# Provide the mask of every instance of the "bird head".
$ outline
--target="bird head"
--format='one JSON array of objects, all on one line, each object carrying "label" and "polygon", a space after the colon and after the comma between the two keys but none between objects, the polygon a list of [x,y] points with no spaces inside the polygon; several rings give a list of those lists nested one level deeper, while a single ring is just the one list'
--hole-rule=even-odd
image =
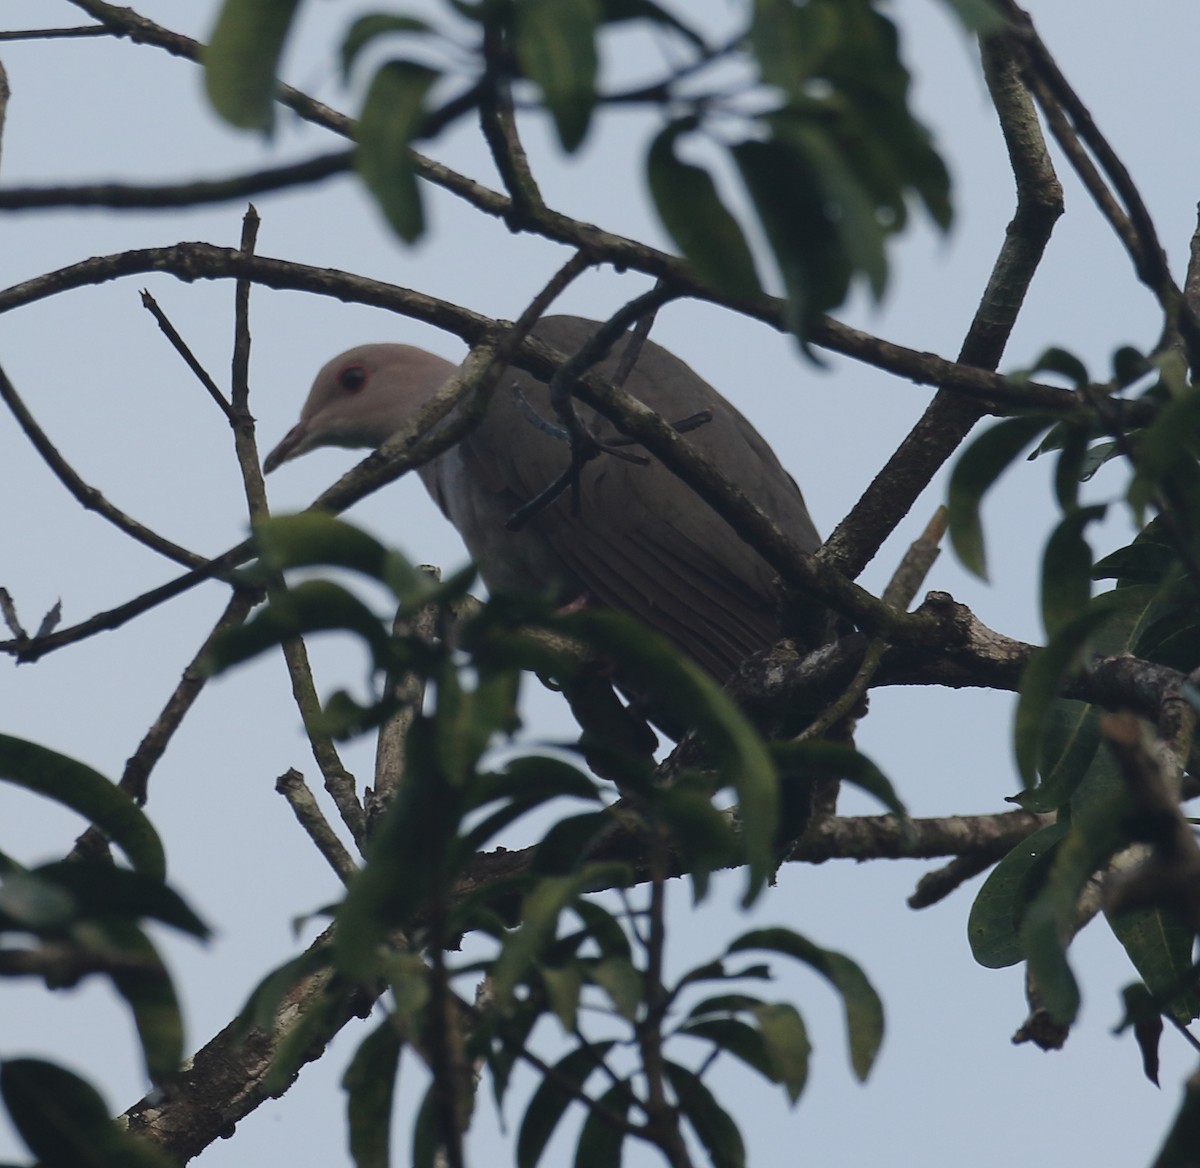
[{"label": "bird head", "polygon": [[263,468],[268,473],[288,461],[321,446],[361,448],[379,447],[394,433],[438,390],[455,368],[451,362],[420,349],[400,344],[367,344],[350,349],[329,361],[319,372],[302,409],[299,421],[264,459]]}]

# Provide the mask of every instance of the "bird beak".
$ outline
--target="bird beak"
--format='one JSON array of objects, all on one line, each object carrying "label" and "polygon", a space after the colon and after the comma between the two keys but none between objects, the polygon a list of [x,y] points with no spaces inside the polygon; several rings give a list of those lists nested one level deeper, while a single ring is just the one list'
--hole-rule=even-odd
[{"label": "bird beak", "polygon": [[307,424],[302,421],[295,425],[266,457],[263,462],[263,471],[268,474],[287,461],[303,453],[306,449],[305,442],[308,435]]}]

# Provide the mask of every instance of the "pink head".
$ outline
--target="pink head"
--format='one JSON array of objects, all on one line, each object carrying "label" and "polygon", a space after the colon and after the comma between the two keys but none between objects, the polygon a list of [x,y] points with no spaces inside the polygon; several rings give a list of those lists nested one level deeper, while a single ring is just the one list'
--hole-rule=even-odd
[{"label": "pink head", "polygon": [[300,420],[264,459],[263,468],[267,474],[286,462],[320,446],[371,448],[381,446],[443,384],[456,367],[451,362],[420,349],[400,344],[367,344],[350,349],[328,362],[318,373],[300,414]]}]

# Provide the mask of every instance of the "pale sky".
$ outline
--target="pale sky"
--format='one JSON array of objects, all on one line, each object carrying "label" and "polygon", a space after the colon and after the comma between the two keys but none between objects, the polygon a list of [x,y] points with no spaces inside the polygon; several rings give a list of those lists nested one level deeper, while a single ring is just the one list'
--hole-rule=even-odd
[{"label": "pale sky", "polygon": [[[1072,948],[1085,1006],[1065,1051],[1050,1056],[1008,1040],[1025,1016],[1020,971],[976,967],[966,944],[966,918],[977,882],[921,914],[904,903],[927,863],[791,865],[754,912],[756,923],[783,923],[858,960],[883,996],[889,1028],[878,1066],[864,1087],[849,1072],[839,1003],[818,979],[785,973],[771,992],[798,1004],[816,1047],[808,1088],[793,1112],[778,1089],[731,1068],[713,1082],[740,1122],[753,1166],[918,1163],[931,1168],[1150,1163],[1195,1060],[1176,1036],[1164,1036],[1161,1093],[1144,1081],[1133,1039],[1111,1035],[1132,970],[1101,922]],[[189,548],[214,555],[245,535],[245,513],[227,425],[139,307],[139,289],[148,287],[221,384],[228,380],[233,286],[142,276],[53,298],[0,317],[0,361],[62,453],[114,503]],[[273,789],[276,775],[295,765],[319,788],[279,657],[268,657],[209,686],[152,778],[148,812],[166,841],[172,882],[218,932],[206,948],[163,935],[194,1049],[227,1023],[261,975],[297,950],[288,922],[336,898],[338,885]],[[12,91],[0,169],[3,185],[215,177],[326,151],[341,143],[283,112],[272,144],[220,126],[204,105],[197,68],[152,48],[105,40],[0,44]],[[769,329],[701,304],[676,304],[661,313],[653,334],[735,402],[768,437],[801,486],[823,535],[843,516],[924,407],[929,392],[834,357],[820,370]],[[1012,207],[1012,182],[971,47],[934,0],[892,4],[916,78],[916,101],[953,170],[958,221],[945,240],[919,220],[894,250],[894,281],[880,310],[856,300],[840,317],[894,341],[953,357],[984,284]],[[1182,278],[1200,185],[1191,94],[1200,12],[1180,3],[1064,5],[1032,0],[1039,31],[1140,185],[1178,278]],[[518,237],[442,192],[429,193],[431,235],[412,250],[396,243],[350,177],[261,200],[260,254],[357,271],[512,319],[567,255],[559,246]],[[0,661],[0,729],[78,757],[115,779],[224,604],[224,590],[211,584],[124,627],[20,668]],[[0,576],[29,628],[60,597],[68,625],[175,576],[176,570],[70,500],[6,416],[0,414]],[[858,745],[886,771],[915,816],[994,811],[1019,787],[1010,752],[1010,696],[932,691],[876,691]],[[1118,345],[1152,346],[1159,330],[1154,306],[1083,192],[1060,165],[1069,203],[1002,368],[1021,368],[1051,343],[1073,350],[1101,377]],[[315,370],[332,354],[361,341],[404,340],[459,358],[461,343],[426,326],[331,300],[254,290],[253,406],[264,451],[292,424]],[[91,1079],[118,1112],[146,1091],[130,1019],[112,993],[99,983],[51,995],[39,987],[7,985],[0,1054],[54,1057]],[[43,212],[0,216],[0,284],[6,286],[85,257],[194,239],[236,247],[242,206],[182,212]],[[548,203],[577,217],[664,247],[639,172],[653,123],[626,113],[602,117],[581,156],[564,161],[541,121],[528,119],[524,134]],[[927,582],[971,606],[985,623],[1011,636],[1037,640],[1037,552],[1054,518],[1041,463],[1010,474],[985,513],[994,580],[973,581],[944,553]],[[266,1104],[196,1161],[205,1168],[266,1163],[349,1165],[339,1075],[365,1028],[352,1026],[282,1100]],[[393,485],[349,514],[416,561],[460,566],[464,549],[413,479]],[[330,47],[360,6],[307,5],[303,34],[285,59],[286,80],[352,113],[358,97],[342,89]],[[71,816],[0,786],[0,848],[31,864],[62,855],[79,830]],[[734,914],[741,880],[731,880],[700,911],[677,889],[671,961],[682,969],[746,926]],[[356,459],[351,452],[319,452],[282,469],[270,481],[273,508],[301,508]],[[556,308],[601,318],[648,284],[607,272],[581,280]],[[862,578],[876,592],[945,494],[939,481]],[[0,28],[82,24],[74,6],[57,0],[4,0]],[[473,130],[466,126],[427,152],[493,186],[496,180]],[[147,0],[137,10],[182,32],[206,37],[218,5]],[[321,691],[359,683],[363,661],[343,646],[319,642],[312,650]],[[468,1152],[476,1165],[507,1160],[486,1091]],[[529,684],[528,733],[550,739],[568,727],[556,698]],[[407,1121],[421,1076],[405,1064],[394,1163],[407,1163]],[[728,21],[731,4],[675,2],[695,20]],[[348,766],[369,782],[372,744],[364,739],[345,752]],[[578,1117],[547,1153],[546,1165],[568,1162]],[[613,58],[627,77],[643,66],[627,38]],[[0,1160],[19,1157],[17,1138],[0,1123]],[[876,805],[849,795],[845,813],[877,813]],[[515,1089],[506,1118],[515,1130],[522,1093]],[[658,1163],[642,1150],[626,1164]]]}]

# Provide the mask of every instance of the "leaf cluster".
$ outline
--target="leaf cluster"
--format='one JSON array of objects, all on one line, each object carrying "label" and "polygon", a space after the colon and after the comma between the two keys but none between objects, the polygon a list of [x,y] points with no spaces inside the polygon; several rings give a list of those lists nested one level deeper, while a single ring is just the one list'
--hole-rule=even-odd
[{"label": "leaf cluster", "polygon": [[[383,1016],[360,1046],[346,1075],[352,1150],[362,1167],[387,1163],[394,1084],[406,1050],[431,1072],[431,1084],[413,1135],[412,1162],[428,1165],[460,1136],[473,1094],[464,1077],[475,1062],[486,1065],[498,1104],[506,1098],[515,1065],[524,1061],[543,1075],[519,1127],[518,1163],[533,1166],[572,1101],[585,1108],[577,1163],[615,1163],[625,1138],[661,1139],[649,1077],[659,1075],[673,1115],[684,1118],[717,1164],[742,1163],[741,1136],[704,1079],[717,1055],[730,1055],[784,1090],[794,1104],[806,1081],[810,1043],[795,1007],[751,994],[745,984],[769,977],[769,966],[742,960],[752,950],[793,958],[824,976],[844,999],[854,1071],[865,1077],[883,1036],[880,1002],[856,964],[783,928],[750,932],[670,984],[660,980],[662,941],[653,923],[666,874],[687,873],[697,904],[705,898],[713,868],[737,864],[747,869],[746,901],[756,898],[776,864],[781,801],[775,759],[743,715],[704,673],[626,616],[595,612],[560,613],[536,599],[496,596],[465,616],[462,611],[469,571],[439,585],[365,534],[325,514],[308,513],[265,521],[255,530],[264,578],[313,567],[345,569],[389,587],[401,606],[397,627],[417,629],[416,615],[433,610],[435,635],[394,631],[345,585],[311,577],[291,588],[273,587],[265,610],[216,645],[211,668],[226,669],[289,637],[336,628],[363,641],[379,679],[413,673],[423,681],[424,701],[410,711],[402,777],[366,848],[366,863],[334,910],[333,943],[289,963],[265,979],[246,1008],[244,1022],[267,1026],[297,979],[325,969],[333,980],[309,1020],[280,1044],[268,1084],[285,1085],[299,1067],[317,1030],[355,993],[382,994]],[[522,673],[531,667],[565,685],[599,653],[620,671],[634,669],[653,702],[692,727],[706,745],[706,765],[659,782],[649,759],[611,753],[623,799],[609,807],[607,788],[560,747],[512,753]],[[469,878],[473,858],[519,819],[534,815],[545,826],[528,865],[505,877],[478,882]],[[398,709],[385,687],[373,703],[327,702],[325,728],[347,735],[375,725]],[[534,1028],[553,1017],[569,1052],[550,1065],[534,1051]],[[647,1054],[668,1045],[699,1051],[699,1065]],[[786,760],[794,782],[805,765],[833,762],[795,749]],[[881,775],[863,766],[861,780],[899,807]],[[603,845],[619,831],[633,860],[612,858]],[[464,935],[483,956],[452,957]],[[639,864],[652,869],[650,892],[638,894]],[[465,993],[483,977],[487,992],[472,1004]],[[722,992],[694,1003],[695,990],[715,983]],[[713,802],[724,791],[734,796],[733,810]]]},{"label": "leaf cluster", "polygon": [[[747,299],[763,292],[747,231],[763,237],[787,301],[788,325],[803,341],[822,314],[844,301],[852,282],[861,278],[878,299],[888,278],[886,241],[906,225],[909,204],[920,204],[942,230],[950,224],[949,175],[926,130],[912,112],[896,26],[877,0],[755,0],[739,36],[713,47],[685,21],[650,0],[447,0],[451,30],[406,13],[372,12],[355,19],[342,42],[340,60],[344,77],[396,44],[403,52],[376,65],[367,85],[356,133],[358,171],[398,236],[412,243],[426,231],[422,197],[410,147],[472,111],[486,118],[513,89],[549,114],[564,152],[580,150],[600,106],[636,102],[657,108],[664,122],[647,153],[646,178],[659,218],[699,280],[729,295]],[[267,131],[272,126],[276,71],[299,7],[295,0],[225,0],[205,58],[207,90],[217,111],[236,126]],[[660,80],[628,94],[607,91],[600,72],[600,41],[607,31],[630,23],[669,44],[671,67]],[[731,204],[710,169],[679,154],[688,139],[703,140],[717,158],[717,173],[733,170],[742,186]],[[987,0],[948,5],[971,31],[990,31],[1001,25]],[[472,67],[463,81],[461,41],[470,45]],[[724,78],[730,60],[745,79],[731,86]]]},{"label": "leaf cluster", "polygon": [[[1054,489],[1061,515],[1043,551],[1041,599],[1047,642],[1023,674],[1014,725],[1014,750],[1024,789],[1013,800],[1032,812],[1054,812],[1057,819],[999,862],[976,897],[968,928],[975,958],[995,968],[1026,960],[1042,1007],[1055,1025],[1069,1025],[1080,1008],[1079,988],[1066,956],[1071,940],[1081,926],[1079,902],[1091,878],[1138,844],[1157,845],[1163,830],[1140,813],[1117,759],[1103,743],[1101,712],[1095,705],[1060,696],[1071,675],[1098,658],[1120,654],[1190,672],[1200,658],[1200,439],[1200,387],[1186,382],[1174,351],[1150,358],[1126,347],[1115,352],[1110,381],[1095,385],[1078,357],[1051,349],[1017,383],[1044,372],[1066,378],[1090,406],[1066,416],[1026,414],[995,424],[965,449],[951,477],[949,506],[951,539],[964,565],[982,576],[986,571],[980,509],[983,496],[1019,455],[1037,441],[1032,457],[1054,456]],[[1193,933],[1166,901],[1107,917],[1157,1007],[1182,1025],[1200,1015]],[[1133,541],[1097,561],[1090,534],[1120,505],[1137,531]],[[1106,500],[1084,501],[1082,489],[1105,466],[1118,485]],[[1126,425],[1121,406],[1141,402],[1150,420]],[[1185,689],[1182,698],[1200,709],[1200,694]],[[1111,588],[1093,596],[1095,581],[1113,581]]]}]

